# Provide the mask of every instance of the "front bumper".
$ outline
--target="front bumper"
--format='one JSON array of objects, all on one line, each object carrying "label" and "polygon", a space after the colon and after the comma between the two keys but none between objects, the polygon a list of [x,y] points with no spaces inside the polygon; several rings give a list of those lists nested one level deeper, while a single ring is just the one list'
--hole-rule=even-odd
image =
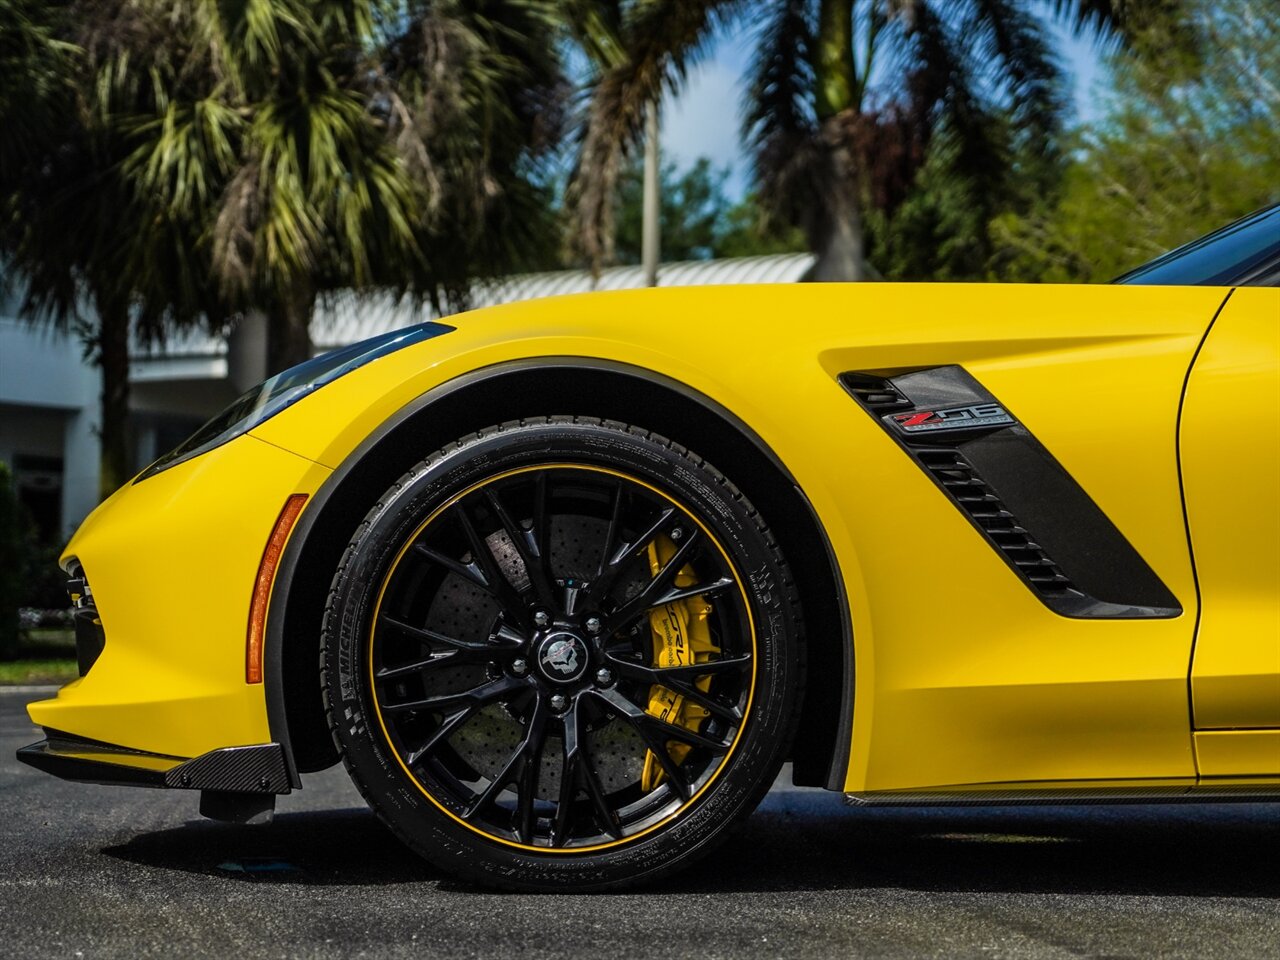
[{"label": "front bumper", "polygon": [[[268,723],[263,683],[246,683],[246,627],[258,566],[283,502],[294,493],[313,494],[331,471],[326,468],[246,434],[210,452],[119,490],[87,519],[68,546],[62,562],[68,570],[79,569],[92,584],[92,602],[102,643],[82,664],[85,675],[61,689],[55,698],[30,704],[27,711],[35,724],[62,733],[28,749],[23,760],[52,773],[89,772],[97,776],[152,776],[118,771],[119,767],[167,774],[172,769],[228,747],[259,746],[275,741]],[[109,746],[103,755],[88,756],[83,741]],[[90,771],[86,762],[107,763]]]}]

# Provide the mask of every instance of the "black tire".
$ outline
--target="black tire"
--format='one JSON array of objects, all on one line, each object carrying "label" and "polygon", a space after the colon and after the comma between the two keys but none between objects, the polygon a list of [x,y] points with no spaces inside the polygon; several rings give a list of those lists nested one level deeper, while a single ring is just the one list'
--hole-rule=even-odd
[{"label": "black tire", "polygon": [[597,890],[652,880],[708,852],[757,806],[786,756],[799,714],[804,677],[800,619],[790,574],[764,521],[726,477],[692,453],[643,429],[585,418],[558,417],[507,423],[467,436],[424,459],[387,490],[358,527],[333,579],[324,619],[322,669],[327,718],[349,774],[372,808],[413,850],[449,873],[489,886],[525,890]]}]

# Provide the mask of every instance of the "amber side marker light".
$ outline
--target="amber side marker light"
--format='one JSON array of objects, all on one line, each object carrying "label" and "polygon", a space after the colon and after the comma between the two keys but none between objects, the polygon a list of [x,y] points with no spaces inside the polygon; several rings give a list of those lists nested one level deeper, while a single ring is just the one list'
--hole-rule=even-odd
[{"label": "amber side marker light", "polygon": [[249,615],[246,644],[246,682],[250,684],[262,683],[263,678],[263,657],[265,624],[270,596],[274,579],[285,544],[307,498],[307,494],[295,494],[288,497],[276,521],[260,561]]}]

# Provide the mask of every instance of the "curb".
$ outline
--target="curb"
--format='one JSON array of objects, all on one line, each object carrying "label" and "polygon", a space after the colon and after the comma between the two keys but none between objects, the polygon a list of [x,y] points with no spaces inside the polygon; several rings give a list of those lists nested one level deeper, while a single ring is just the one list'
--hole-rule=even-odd
[{"label": "curb", "polygon": [[47,685],[0,685],[0,694],[10,693],[17,694],[52,694],[62,687],[58,684],[51,684]]}]

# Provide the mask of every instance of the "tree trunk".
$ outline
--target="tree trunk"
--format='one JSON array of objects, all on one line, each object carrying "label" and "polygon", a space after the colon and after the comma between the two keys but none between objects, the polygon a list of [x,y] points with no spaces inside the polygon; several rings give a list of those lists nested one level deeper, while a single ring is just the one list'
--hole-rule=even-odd
[{"label": "tree trunk", "polygon": [[864,256],[864,241],[859,172],[847,141],[851,127],[848,121],[859,110],[857,69],[853,54],[853,0],[822,0],[819,6],[819,32],[814,71],[815,108],[820,125],[820,146],[826,156],[821,168],[824,182],[817,185],[824,202],[813,214],[807,232],[816,260],[806,279],[816,281],[860,281],[868,277]]},{"label": "tree trunk", "polygon": [[828,181],[821,190],[826,199],[823,210],[819,213],[810,240],[816,259],[806,279],[814,281],[861,281],[867,279],[868,272],[865,259],[862,209],[857,170],[848,149],[844,146],[827,141],[828,161]]},{"label": "tree trunk", "polygon": [[268,312],[267,349],[267,375],[271,376],[312,357],[312,341],[310,335],[310,324],[314,312],[316,293],[309,283],[300,281],[296,283],[290,293],[276,302]]},{"label": "tree trunk", "polygon": [[127,305],[109,302],[104,298],[97,298],[98,326],[96,335],[98,360],[102,378],[100,405],[100,437],[101,443],[100,494],[103,500],[113,493],[131,477],[132,468],[128,439],[129,359],[129,309]]}]

